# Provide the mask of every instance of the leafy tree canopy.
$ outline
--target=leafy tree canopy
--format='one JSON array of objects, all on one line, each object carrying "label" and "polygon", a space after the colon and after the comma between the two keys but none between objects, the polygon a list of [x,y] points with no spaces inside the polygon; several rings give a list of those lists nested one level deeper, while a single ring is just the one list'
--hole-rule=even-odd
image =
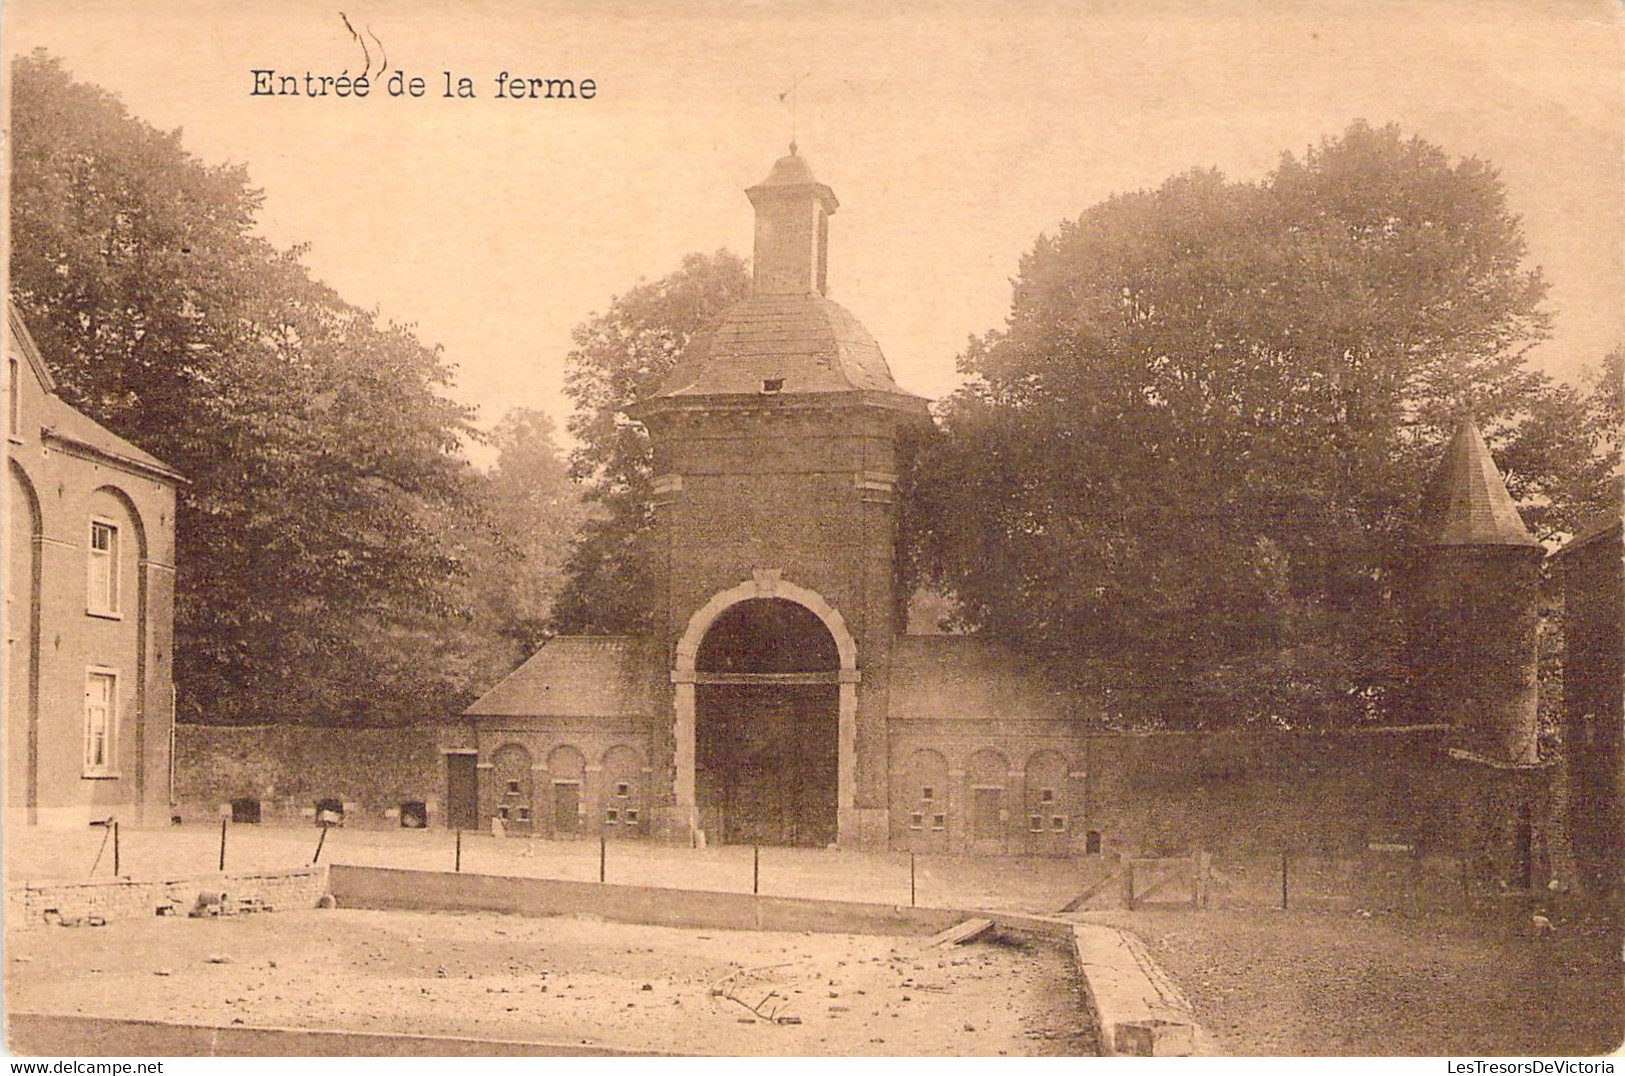
[{"label": "leafy tree canopy", "polygon": [[1617,435],[1599,411],[1608,393],[1561,386],[1527,365],[1526,354],[1550,329],[1542,275],[1524,266],[1525,242],[1494,170],[1479,160],[1453,161],[1431,144],[1359,122],[1251,184],[1196,170],[1152,190],[1113,197],[1040,239],[1022,260],[1006,327],[971,341],[959,362],[972,381],[940,406],[941,432],[920,455],[910,482],[909,553],[932,583],[957,594],[966,623],[1032,651],[1105,699],[1117,719],[1185,726],[1350,723],[1382,716],[1403,676],[1401,593],[1425,476],[1462,413],[1478,419],[1539,533],[1565,531],[1597,504],[1618,461]]},{"label": "leafy tree canopy", "polygon": [[260,198],[241,167],[207,166],[184,151],[179,132],[162,132],[130,116],[115,96],[74,79],[42,51],[14,63],[11,289],[70,403],[183,472],[191,482],[179,489],[175,671],[182,720],[362,722],[440,718],[471,690],[466,657],[447,658],[448,636],[432,626],[457,613],[466,549],[447,519],[478,502],[477,477],[459,453],[462,438],[473,436],[469,410],[445,398],[453,369],[409,330],[350,304],[307,274],[298,251],[277,250],[252,232]]},{"label": "leafy tree canopy", "polygon": [[593,514],[585,523],[565,565],[565,581],[552,609],[551,629],[559,633],[626,633],[647,631],[655,604],[649,535],[652,522],[651,451],[646,431],[626,413],[634,403],[657,391],[691,337],[706,328],[730,306],[747,296],[751,280],[743,260],[725,250],[711,255],[690,254],[674,272],[657,281],[642,283],[613,299],[604,313],[594,315],[573,330],[574,349],[568,354],[566,390],[578,407],[568,426],[581,445],[571,456],[571,475],[582,483]]}]

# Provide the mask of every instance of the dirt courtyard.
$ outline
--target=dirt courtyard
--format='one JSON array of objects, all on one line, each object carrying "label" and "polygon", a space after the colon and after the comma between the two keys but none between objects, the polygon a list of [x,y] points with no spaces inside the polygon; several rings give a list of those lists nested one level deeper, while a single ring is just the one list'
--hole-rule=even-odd
[{"label": "dirt courtyard", "polygon": [[1004,937],[950,948],[931,948],[925,938],[684,930],[610,923],[586,917],[532,919],[482,913],[438,914],[339,909],[202,919],[118,920],[104,927],[11,932],[6,939],[5,999],[12,1010],[217,1024],[387,1032],[592,1045],[630,1051],[724,1055],[1070,1055],[1094,1053],[1094,1041],[1069,958],[1059,948]]}]

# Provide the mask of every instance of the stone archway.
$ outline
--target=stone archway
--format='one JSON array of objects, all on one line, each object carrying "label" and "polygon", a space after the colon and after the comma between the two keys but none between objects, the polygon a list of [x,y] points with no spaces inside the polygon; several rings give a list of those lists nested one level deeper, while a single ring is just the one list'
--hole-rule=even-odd
[{"label": "stone archway", "polygon": [[[752,579],[717,594],[693,614],[676,648],[671,678],[674,685],[675,795],[679,821],[691,832],[700,830],[696,786],[696,689],[713,678],[699,669],[701,645],[710,629],[726,611],[740,603],[760,599],[776,599],[797,604],[818,619],[834,644],[836,661],[830,676],[836,689],[836,841],[844,847],[856,839],[854,810],[856,777],[855,734],[858,672],[856,645],[839,611],[815,592],[783,580],[777,570],[757,570]],[[730,682],[748,681],[748,675],[728,677]]]}]

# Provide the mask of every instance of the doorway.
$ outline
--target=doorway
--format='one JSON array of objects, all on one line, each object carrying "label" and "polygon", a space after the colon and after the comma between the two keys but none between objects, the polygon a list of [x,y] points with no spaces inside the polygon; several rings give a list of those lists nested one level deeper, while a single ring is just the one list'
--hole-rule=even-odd
[{"label": "doorway", "polygon": [[695,792],[701,827],[714,842],[824,847],[836,842],[838,818],[839,694],[837,675],[840,665],[835,641],[817,615],[796,602],[778,598],[740,600],[720,614],[704,635],[696,656]]},{"label": "doorway", "polygon": [[454,829],[479,829],[476,775],[477,771],[477,756],[474,752],[462,753],[449,753],[445,756],[447,777],[447,822]]}]

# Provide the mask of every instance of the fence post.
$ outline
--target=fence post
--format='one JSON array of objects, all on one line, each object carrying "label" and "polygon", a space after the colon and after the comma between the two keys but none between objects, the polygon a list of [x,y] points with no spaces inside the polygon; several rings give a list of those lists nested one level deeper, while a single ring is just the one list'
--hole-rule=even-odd
[{"label": "fence post", "polygon": [[604,883],[606,879],[606,874],[607,846],[606,837],[601,834],[600,839],[600,861],[599,882]]},{"label": "fence post", "polygon": [[909,862],[910,868],[910,907],[916,907],[916,872],[915,853],[911,850]]},{"label": "fence post", "polygon": [[228,818],[222,816],[221,823],[219,857],[218,870],[224,871],[225,869],[227,832]]},{"label": "fence post", "polygon": [[460,873],[461,867],[461,830],[459,826],[455,831],[454,872]]},{"label": "fence post", "polygon": [[311,863],[312,866],[316,865],[319,861],[329,827],[323,824],[318,842]]},{"label": "fence post", "polygon": [[120,856],[120,846],[119,823],[115,820],[112,824],[113,860],[113,873],[115,877],[121,877]]},{"label": "fence post", "polygon": [[1288,911],[1288,851],[1283,848],[1281,855],[1281,910]]},{"label": "fence post", "polygon": [[1123,901],[1127,910],[1134,910],[1134,861],[1126,857],[1123,861]]}]

